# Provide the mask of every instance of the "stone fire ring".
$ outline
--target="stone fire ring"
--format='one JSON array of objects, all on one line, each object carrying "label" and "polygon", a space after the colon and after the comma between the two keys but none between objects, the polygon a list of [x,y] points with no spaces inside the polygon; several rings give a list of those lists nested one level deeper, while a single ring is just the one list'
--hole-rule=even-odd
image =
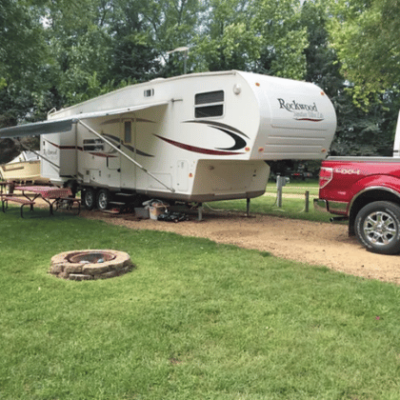
[{"label": "stone fire ring", "polygon": [[84,280],[105,279],[110,278],[124,274],[132,270],[135,266],[132,262],[129,255],[124,252],[112,250],[82,250],[78,251],[63,252],[52,257],[51,264],[50,273],[60,278],[80,281]]}]

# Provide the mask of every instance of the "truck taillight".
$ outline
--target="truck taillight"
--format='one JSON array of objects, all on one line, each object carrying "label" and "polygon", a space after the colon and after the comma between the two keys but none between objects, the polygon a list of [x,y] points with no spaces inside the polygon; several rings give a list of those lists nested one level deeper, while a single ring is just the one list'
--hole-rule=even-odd
[{"label": "truck taillight", "polygon": [[333,178],[333,169],[331,168],[326,167],[322,167],[320,171],[319,180],[319,188],[321,189],[327,186],[329,183]]}]

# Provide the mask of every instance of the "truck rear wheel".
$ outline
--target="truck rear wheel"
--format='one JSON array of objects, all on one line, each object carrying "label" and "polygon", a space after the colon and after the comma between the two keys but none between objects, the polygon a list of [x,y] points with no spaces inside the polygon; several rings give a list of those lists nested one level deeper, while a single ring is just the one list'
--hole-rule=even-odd
[{"label": "truck rear wheel", "polygon": [[384,201],[377,201],[367,205],[360,210],[356,217],[355,224],[355,229],[356,235],[361,244],[365,246],[369,251],[382,254],[396,254],[400,252],[400,207],[395,203]]}]

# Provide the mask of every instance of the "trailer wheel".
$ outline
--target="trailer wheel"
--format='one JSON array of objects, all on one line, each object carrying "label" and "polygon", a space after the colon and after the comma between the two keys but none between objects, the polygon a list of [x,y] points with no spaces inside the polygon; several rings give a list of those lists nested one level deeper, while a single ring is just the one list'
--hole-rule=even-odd
[{"label": "trailer wheel", "polygon": [[97,199],[96,200],[98,209],[103,211],[107,209],[109,205],[110,201],[110,194],[109,190],[105,189],[101,189],[98,193],[97,195]]},{"label": "trailer wheel", "polygon": [[94,208],[96,200],[95,190],[92,188],[88,187],[83,190],[83,203],[86,209],[91,210]]},{"label": "trailer wheel", "polygon": [[361,244],[365,246],[369,251],[388,255],[400,253],[400,207],[395,203],[384,201],[377,201],[367,205],[360,210],[355,219],[355,229],[356,235]]}]

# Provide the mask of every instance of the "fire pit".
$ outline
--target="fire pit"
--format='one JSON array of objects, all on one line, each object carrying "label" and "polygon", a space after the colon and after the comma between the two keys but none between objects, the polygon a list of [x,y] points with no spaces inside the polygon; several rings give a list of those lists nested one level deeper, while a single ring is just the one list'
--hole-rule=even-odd
[{"label": "fire pit", "polygon": [[85,264],[89,263],[93,264],[102,263],[106,261],[110,261],[116,259],[116,254],[107,251],[82,251],[84,252],[73,253],[67,256],[67,260],[71,263],[80,263]]},{"label": "fire pit", "polygon": [[82,281],[80,280],[106,279],[121,275],[130,271],[135,267],[127,253],[113,250],[84,250],[80,251],[64,252],[52,257],[51,264],[50,273],[65,279]]}]

